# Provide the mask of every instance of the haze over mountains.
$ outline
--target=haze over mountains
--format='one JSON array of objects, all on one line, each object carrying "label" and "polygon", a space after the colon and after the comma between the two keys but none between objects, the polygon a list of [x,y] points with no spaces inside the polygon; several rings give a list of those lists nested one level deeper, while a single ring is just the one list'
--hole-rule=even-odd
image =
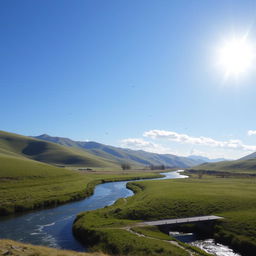
[{"label": "haze over mountains", "polygon": [[224,161],[228,161],[228,159],[222,158],[211,159],[207,157],[203,156],[195,155],[192,155],[188,156],[188,158],[201,161],[204,162],[217,162]]},{"label": "haze over mountains", "polygon": [[96,142],[90,141],[88,142],[74,141],[68,138],[58,137],[54,137],[44,134],[39,136],[35,136],[34,138],[63,145],[72,148],[76,148],[81,149],[91,154],[102,158],[119,164],[124,162],[128,162],[132,165],[141,165],[145,166],[154,165],[164,165],[170,167],[186,168],[200,164],[205,162],[199,159],[193,159],[186,157],[182,157],[174,155],[168,154],[160,154],[152,153],[140,150],[134,150],[117,147],[106,145]]},{"label": "haze over mountains", "polygon": [[6,163],[14,161],[18,162],[22,161],[24,166],[31,166],[33,169],[33,165],[39,162],[54,165],[76,166],[97,167],[119,167],[123,163],[128,163],[134,167],[148,166],[151,165],[163,165],[170,167],[184,168],[199,165],[200,161],[195,160],[184,157],[180,157],[173,155],[164,155],[151,153],[143,151],[137,151],[109,146],[95,142],[77,142],[69,139],[57,137],[53,137],[46,135],[39,136],[35,138],[2,131],[0,131],[0,158]]},{"label": "haze over mountains", "polygon": [[196,166],[200,169],[211,170],[236,170],[241,169],[249,171],[253,171],[256,170],[256,153],[251,154],[238,160],[232,161],[227,161],[215,162],[218,160],[225,160],[223,159],[210,159],[200,156],[179,157],[179,156],[168,154],[159,154],[147,152],[140,150],[134,150],[116,147],[90,141],[88,142],[74,141],[67,138],[57,137],[53,137],[46,134],[34,137],[28,137],[11,133],[0,131],[0,158],[6,162],[11,158],[16,161],[21,161],[27,165],[32,165],[37,161],[53,165],[100,167],[115,167],[119,166],[123,163],[128,163],[135,167],[155,165],[164,165],[168,167],[179,168],[187,168]]}]

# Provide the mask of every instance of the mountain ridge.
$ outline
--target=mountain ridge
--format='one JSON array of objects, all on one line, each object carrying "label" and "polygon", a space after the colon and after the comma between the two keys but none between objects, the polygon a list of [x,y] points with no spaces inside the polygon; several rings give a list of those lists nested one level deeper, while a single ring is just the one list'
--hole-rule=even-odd
[{"label": "mountain ridge", "polygon": [[38,139],[21,135],[2,131],[0,131],[0,156],[11,156],[24,159],[28,159],[49,164],[54,165],[76,165],[99,166],[109,166],[113,165],[110,162],[95,156],[78,148],[71,148],[47,141],[39,140]]},{"label": "mountain ridge", "polygon": [[135,150],[107,145],[93,141],[75,141],[68,138],[53,136],[47,134],[43,134],[38,136],[34,136],[34,138],[44,140],[63,145],[70,147],[80,148],[97,156],[120,163],[124,162],[128,162],[133,165],[142,165],[146,166],[155,165],[164,165],[168,167],[176,168],[185,168],[197,165],[204,162],[199,160],[168,154],[160,154],[148,152],[141,150]]},{"label": "mountain ridge", "polygon": [[215,158],[211,159],[207,157],[198,155],[191,155],[189,156],[188,157],[188,158],[200,160],[204,162],[210,162],[208,163],[213,162],[217,162],[226,161],[230,161],[229,159],[221,158]]}]

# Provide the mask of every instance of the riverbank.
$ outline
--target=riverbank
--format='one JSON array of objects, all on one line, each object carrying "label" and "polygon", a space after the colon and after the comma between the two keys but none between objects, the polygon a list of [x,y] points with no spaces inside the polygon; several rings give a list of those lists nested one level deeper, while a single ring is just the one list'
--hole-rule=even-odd
[{"label": "riverbank", "polygon": [[27,211],[52,207],[73,201],[79,200],[87,197],[91,195],[96,185],[100,183],[136,179],[161,177],[159,173],[131,171],[127,172],[119,171],[111,172],[107,171],[107,172],[102,171],[93,173],[87,173],[70,170],[66,170],[63,168],[50,167],[54,170],[51,175],[33,176],[10,177],[4,179],[0,179],[0,216],[4,216]]},{"label": "riverbank", "polygon": [[[136,192],[136,195],[125,200],[121,199],[112,206],[103,209],[85,213],[78,215],[73,227],[75,235],[82,241],[87,243],[95,250],[103,250],[106,252],[114,254],[137,255],[154,255],[156,250],[162,251],[157,255],[167,255],[170,251],[170,245],[156,244],[151,240],[144,237],[135,237],[135,235],[127,232],[124,227],[135,225],[139,221],[207,215],[213,214],[225,217],[225,219],[218,222],[213,233],[215,239],[229,245],[247,256],[254,255],[256,248],[256,222],[254,217],[256,213],[256,179],[248,179],[230,178],[226,179],[209,177],[211,178],[196,179],[194,178],[178,180],[145,181],[128,184],[129,188]],[[137,240],[141,240],[142,248],[137,244]],[[186,252],[179,252],[179,255],[186,255]],[[172,252],[174,256],[176,252]]]},{"label": "riverbank", "polygon": [[[134,233],[131,227],[137,226],[137,221],[131,218],[122,219],[116,218],[111,214],[116,214],[121,210],[121,206],[128,204],[133,197],[121,198],[113,205],[96,211],[86,212],[89,214],[83,213],[79,214],[76,219],[73,230],[77,238],[88,246],[93,250],[102,250],[110,254],[127,255],[163,255],[161,256],[170,255],[184,256],[187,255],[208,255],[199,249],[177,242],[172,243],[171,241],[150,238],[141,236],[134,236]],[[127,187],[137,194],[141,190],[140,186],[133,186],[132,183],[128,183]],[[186,177],[175,172],[172,175],[174,179]],[[87,222],[84,222],[85,218]]]}]

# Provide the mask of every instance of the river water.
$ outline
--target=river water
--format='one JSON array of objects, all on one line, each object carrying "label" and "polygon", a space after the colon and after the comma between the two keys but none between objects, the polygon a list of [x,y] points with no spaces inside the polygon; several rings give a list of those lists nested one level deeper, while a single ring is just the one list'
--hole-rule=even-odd
[{"label": "river water", "polygon": [[[88,211],[98,209],[113,204],[117,199],[131,196],[135,193],[125,187],[128,181],[122,181],[120,182],[113,182],[100,184],[95,187],[94,194],[91,196],[82,200],[68,203],[54,208],[39,210],[24,214],[8,217],[0,217],[0,238],[4,238],[33,244],[65,249],[80,251],[84,251],[86,248],[75,239],[72,233],[72,224],[77,214],[84,211]],[[175,172],[163,173],[165,177],[159,179],[165,179],[186,178],[186,176],[179,174],[179,170]]]},{"label": "river water", "polygon": [[[97,209],[113,204],[117,199],[131,196],[135,193],[125,187],[128,181],[121,181],[119,182],[113,182],[101,184],[96,186],[93,195],[80,201],[72,202],[54,208],[39,210],[20,215],[0,218],[0,238],[10,239],[32,244],[64,249],[79,251],[86,251],[85,247],[75,239],[72,233],[72,225],[75,218],[78,213]],[[158,179],[169,179],[186,178],[188,177],[179,173],[182,171],[174,171],[176,172],[162,173],[165,177]],[[228,248],[231,254],[214,254],[218,256],[239,256],[238,254],[234,254],[231,249]],[[195,240],[199,243],[195,245],[203,249],[203,245],[208,244],[208,242],[200,241]]]},{"label": "river water", "polygon": [[178,232],[174,231],[176,232],[170,232],[169,234],[177,239],[181,241],[192,245],[198,247],[203,250],[213,255],[218,256],[241,256],[241,254],[236,253],[230,248],[229,247],[219,243],[217,243],[211,238],[203,238],[198,235],[195,233],[186,233]]}]

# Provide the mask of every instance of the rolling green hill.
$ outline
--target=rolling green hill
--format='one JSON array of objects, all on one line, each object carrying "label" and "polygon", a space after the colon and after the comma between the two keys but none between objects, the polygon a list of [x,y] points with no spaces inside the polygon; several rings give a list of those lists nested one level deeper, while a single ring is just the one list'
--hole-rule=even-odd
[{"label": "rolling green hill", "polygon": [[113,166],[112,164],[83,151],[79,151],[78,149],[66,148],[57,144],[38,140],[31,138],[1,131],[0,134],[0,215],[6,215],[15,212],[53,205],[80,198],[85,197],[86,193],[90,193],[93,187],[87,187],[88,183],[96,179],[86,175],[64,168],[57,167],[56,165],[77,165],[97,167],[104,166]]},{"label": "rolling green hill", "polygon": [[[0,132],[0,215],[6,215],[14,212],[18,212],[47,206],[60,204],[65,202],[82,198],[92,193],[94,186],[104,180],[128,179],[142,177],[152,177],[157,175],[144,172],[139,173],[134,171],[128,172],[120,171],[120,168],[109,162],[84,151],[78,149],[68,148],[60,145],[6,132]],[[101,172],[96,171],[92,173],[75,171],[68,168],[61,168],[55,165],[68,165],[98,167],[108,167],[106,173],[103,172],[103,168],[100,168]]]},{"label": "rolling green hill", "polygon": [[23,179],[29,177],[33,178],[37,177],[44,178],[42,177],[57,176],[61,176],[71,172],[69,170],[62,168],[60,168],[33,160],[20,157],[16,157],[11,155],[9,156],[4,154],[0,154],[0,179]]},{"label": "rolling green hill", "polygon": [[147,152],[140,150],[134,150],[117,147],[106,145],[92,141],[88,142],[74,141],[70,139],[66,138],[58,137],[53,137],[45,134],[35,137],[36,138],[42,140],[53,142],[58,144],[67,146],[71,148],[78,148],[90,153],[94,155],[119,164],[124,162],[128,162],[132,165],[141,165],[145,166],[154,165],[164,165],[169,167],[173,167],[184,168],[193,166],[203,162],[203,161],[186,157],[180,157],[175,155],[167,154],[159,154]]},{"label": "rolling green hill", "polygon": [[197,171],[207,171],[226,172],[232,173],[251,174],[256,174],[256,159],[249,159],[247,160],[240,160],[230,161],[226,161],[215,163],[206,163],[193,167],[192,170]]},{"label": "rolling green hill", "polygon": [[245,174],[256,175],[256,152],[253,153],[248,155],[237,160],[229,161],[224,161],[212,163],[204,163],[197,166],[195,166],[190,170],[193,171],[206,171],[225,172],[239,174]]},{"label": "rolling green hill", "polygon": [[51,164],[65,165],[80,166],[101,167],[106,166],[112,166],[113,164],[108,161],[77,148],[66,147],[53,143],[32,138],[11,133],[0,131],[0,154],[14,157],[30,159]]},{"label": "rolling green hill", "polygon": [[65,168],[61,168],[24,157],[20,154],[16,153],[8,154],[8,151],[2,150],[5,152],[0,154],[0,215],[5,215],[16,212],[63,203],[78,198],[84,197],[87,184],[93,179],[91,178],[71,170]]}]

